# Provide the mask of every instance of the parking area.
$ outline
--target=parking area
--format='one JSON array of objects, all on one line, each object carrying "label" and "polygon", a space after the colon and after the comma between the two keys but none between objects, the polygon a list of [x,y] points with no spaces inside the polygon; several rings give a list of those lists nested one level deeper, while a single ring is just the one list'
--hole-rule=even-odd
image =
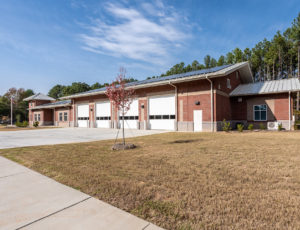
[{"label": "parking area", "polygon": [[[118,131],[117,129],[93,128],[59,128],[55,129],[26,130],[11,132],[7,131],[0,132],[0,149],[31,146],[46,145],[62,144],[66,143],[87,142],[91,141],[104,140],[115,139],[117,135]],[[167,131],[155,130],[134,130],[128,129],[124,132],[126,137],[132,137],[148,135],[165,132]],[[120,129],[119,133],[119,137],[123,136]]]}]

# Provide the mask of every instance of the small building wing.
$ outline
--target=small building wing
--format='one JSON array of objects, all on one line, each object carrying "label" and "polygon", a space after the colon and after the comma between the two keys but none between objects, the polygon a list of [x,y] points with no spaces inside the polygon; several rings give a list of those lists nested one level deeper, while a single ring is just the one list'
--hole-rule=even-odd
[{"label": "small building wing", "polygon": [[280,93],[289,92],[293,92],[300,91],[300,82],[298,78],[292,78],[288,79],[276,80],[271,81],[259,82],[248,84],[242,84],[240,85],[230,93],[230,96],[244,96],[248,95],[269,94]]}]

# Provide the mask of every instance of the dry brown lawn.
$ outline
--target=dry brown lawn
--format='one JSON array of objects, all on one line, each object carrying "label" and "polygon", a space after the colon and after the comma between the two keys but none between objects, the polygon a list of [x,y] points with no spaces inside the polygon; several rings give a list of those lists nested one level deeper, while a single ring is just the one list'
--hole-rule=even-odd
[{"label": "dry brown lawn", "polygon": [[3,131],[13,131],[28,130],[44,129],[55,128],[60,128],[58,127],[45,126],[34,128],[36,127],[12,127],[0,125],[0,132]]},{"label": "dry brown lawn", "polygon": [[181,133],[177,132],[155,135],[130,139],[130,142],[137,144],[138,148],[133,150],[119,151],[110,151],[112,141],[101,141],[89,143],[69,144],[52,146],[32,147],[4,150],[0,150],[0,154],[55,179],[62,183],[73,187],[156,224],[167,229],[300,229],[300,132],[205,133]]}]

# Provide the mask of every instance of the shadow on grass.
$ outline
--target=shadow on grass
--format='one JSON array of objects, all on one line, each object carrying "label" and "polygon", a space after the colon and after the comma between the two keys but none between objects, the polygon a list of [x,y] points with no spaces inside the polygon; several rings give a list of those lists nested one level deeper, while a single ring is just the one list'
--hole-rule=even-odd
[{"label": "shadow on grass", "polygon": [[189,143],[198,142],[202,140],[200,139],[189,139],[191,140],[188,139],[186,140],[176,140],[168,143],[171,144],[178,144]]}]

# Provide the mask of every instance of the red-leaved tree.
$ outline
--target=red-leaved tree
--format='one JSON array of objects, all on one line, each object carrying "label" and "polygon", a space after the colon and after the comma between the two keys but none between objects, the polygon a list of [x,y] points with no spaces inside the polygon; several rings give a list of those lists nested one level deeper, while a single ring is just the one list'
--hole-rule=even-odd
[{"label": "red-leaved tree", "polygon": [[121,67],[115,81],[108,86],[106,88],[106,94],[117,110],[121,112],[122,114],[122,125],[123,143],[124,147],[125,145],[125,140],[124,121],[124,117],[126,113],[130,108],[130,106],[134,98],[134,90],[131,88],[126,87],[126,72],[125,68]]}]

